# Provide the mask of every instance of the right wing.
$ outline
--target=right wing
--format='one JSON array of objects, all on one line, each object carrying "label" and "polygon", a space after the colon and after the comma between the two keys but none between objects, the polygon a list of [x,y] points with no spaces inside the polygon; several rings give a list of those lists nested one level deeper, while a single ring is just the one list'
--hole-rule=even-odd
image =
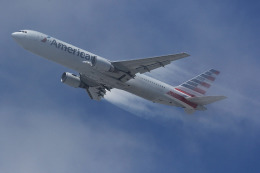
[{"label": "right wing", "polygon": [[142,73],[149,72],[152,70],[162,67],[169,64],[173,61],[189,56],[187,53],[182,53],[178,54],[170,55],[156,57],[139,59],[133,60],[117,61],[111,62],[114,67],[120,71],[120,75],[118,79],[124,82],[134,77],[136,73]]}]

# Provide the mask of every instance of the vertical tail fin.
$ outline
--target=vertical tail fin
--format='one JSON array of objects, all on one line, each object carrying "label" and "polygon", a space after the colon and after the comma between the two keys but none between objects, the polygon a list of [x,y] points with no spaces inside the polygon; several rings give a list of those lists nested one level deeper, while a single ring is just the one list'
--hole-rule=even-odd
[{"label": "vertical tail fin", "polygon": [[181,92],[186,95],[190,97],[197,97],[204,96],[206,93],[208,88],[210,88],[212,84],[215,80],[217,76],[220,72],[214,69],[211,69],[207,71],[185,82],[175,88],[177,91]]}]

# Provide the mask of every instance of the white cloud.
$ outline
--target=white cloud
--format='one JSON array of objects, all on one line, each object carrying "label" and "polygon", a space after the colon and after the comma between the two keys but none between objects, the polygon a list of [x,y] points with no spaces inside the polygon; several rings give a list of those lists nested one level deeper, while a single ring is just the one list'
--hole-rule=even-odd
[{"label": "white cloud", "polygon": [[37,172],[41,173],[46,172],[64,173],[69,172],[134,172],[139,169],[140,164],[151,164],[152,158],[150,158],[153,150],[153,145],[147,145],[147,137],[141,138],[141,134],[130,133],[121,129],[114,128],[101,122],[97,122],[93,121],[89,122],[83,122],[75,112],[68,110],[58,111],[44,111],[40,113],[38,111],[13,108],[15,109],[1,110],[0,115],[0,150],[1,154],[0,161],[1,165],[0,172],[13,172],[30,173]]},{"label": "white cloud", "polygon": [[107,92],[105,96],[105,99],[109,102],[113,104],[131,112],[139,116],[146,117],[146,115],[152,113],[150,109],[148,108],[155,104],[148,101],[125,91],[117,89],[112,89],[111,92]]}]

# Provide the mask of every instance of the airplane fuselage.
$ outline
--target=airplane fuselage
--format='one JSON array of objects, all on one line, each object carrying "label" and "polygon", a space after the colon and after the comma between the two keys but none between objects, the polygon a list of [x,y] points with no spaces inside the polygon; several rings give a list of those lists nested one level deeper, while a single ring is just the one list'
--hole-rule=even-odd
[{"label": "airplane fuselage", "polygon": [[93,67],[93,64],[97,58],[98,59],[103,62],[111,62],[106,59],[82,49],[42,33],[36,31],[26,30],[21,31],[13,33],[12,35],[15,39],[22,47],[31,52],[52,61],[74,70],[81,74],[90,81],[89,86],[92,83],[106,84],[113,88],[117,88],[131,93],[153,102],[174,106],[182,107],[194,109],[198,106],[184,99],[190,96],[184,92],[181,92],[177,90],[172,86],[160,81],[142,74],[137,74],[131,79],[125,82],[119,80],[111,75],[109,74],[115,73],[109,69],[106,70],[106,72],[98,70]]}]

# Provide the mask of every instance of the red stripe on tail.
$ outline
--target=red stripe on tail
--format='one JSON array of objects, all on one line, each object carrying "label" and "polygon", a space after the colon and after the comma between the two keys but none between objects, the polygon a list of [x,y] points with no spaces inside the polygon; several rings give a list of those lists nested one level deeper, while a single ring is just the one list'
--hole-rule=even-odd
[{"label": "red stripe on tail", "polygon": [[196,88],[193,90],[204,95],[204,94],[207,92],[199,88]]},{"label": "red stripe on tail", "polygon": [[207,79],[213,81],[215,81],[215,78],[211,76],[208,76]]},{"label": "red stripe on tail", "polygon": [[205,82],[202,82],[201,85],[207,88],[209,88],[211,85]]},{"label": "red stripe on tail", "polygon": [[175,93],[171,91],[167,92],[167,94],[181,101],[182,102],[183,102],[190,106],[194,108],[196,108],[198,105],[185,99],[184,97]]},{"label": "red stripe on tail", "polygon": [[191,94],[180,89],[179,88],[175,88],[175,90],[176,90],[187,95],[191,97],[195,97],[195,95]]},{"label": "red stripe on tail", "polygon": [[210,70],[210,71],[217,75],[221,74],[219,73],[221,72],[213,69]]}]

